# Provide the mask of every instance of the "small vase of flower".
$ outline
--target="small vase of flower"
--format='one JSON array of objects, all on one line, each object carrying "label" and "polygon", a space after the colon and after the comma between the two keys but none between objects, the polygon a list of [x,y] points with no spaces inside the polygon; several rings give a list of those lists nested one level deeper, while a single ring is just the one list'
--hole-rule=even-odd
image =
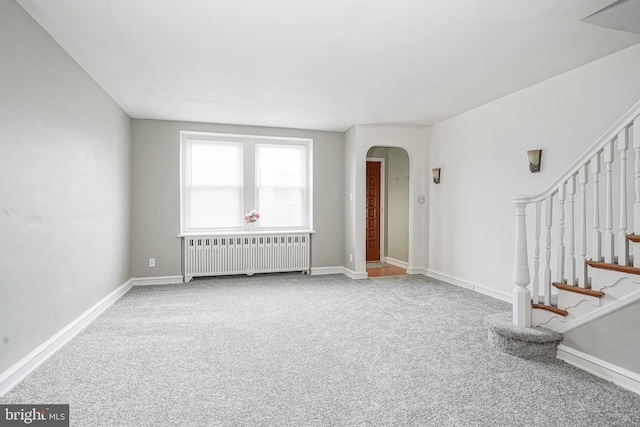
[{"label": "small vase of flower", "polygon": [[255,230],[255,224],[260,217],[259,213],[254,209],[253,209],[249,211],[244,215],[244,221],[249,224],[251,232]]}]

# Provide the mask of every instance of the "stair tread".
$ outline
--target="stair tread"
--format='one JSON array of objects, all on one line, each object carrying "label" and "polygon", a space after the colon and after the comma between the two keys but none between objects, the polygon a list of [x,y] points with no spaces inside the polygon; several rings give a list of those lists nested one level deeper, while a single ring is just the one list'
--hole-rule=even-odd
[{"label": "stair tread", "polygon": [[600,298],[606,295],[602,292],[590,289],[586,289],[575,286],[568,285],[563,283],[553,283],[553,286],[559,289],[567,291],[581,294],[595,297]]},{"label": "stair tread", "polygon": [[597,268],[609,270],[622,272],[632,274],[636,274],[640,275],[640,268],[635,267],[631,266],[624,266],[616,264],[612,264],[603,262],[591,261],[586,261],[586,264],[594,268]]},{"label": "stair tread", "polygon": [[556,307],[544,305],[545,304],[537,304],[533,303],[531,308],[546,310],[562,316],[567,316],[569,313],[565,310],[560,309]]},{"label": "stair tread", "polygon": [[626,238],[631,241],[636,242],[640,242],[640,235],[627,235]]}]

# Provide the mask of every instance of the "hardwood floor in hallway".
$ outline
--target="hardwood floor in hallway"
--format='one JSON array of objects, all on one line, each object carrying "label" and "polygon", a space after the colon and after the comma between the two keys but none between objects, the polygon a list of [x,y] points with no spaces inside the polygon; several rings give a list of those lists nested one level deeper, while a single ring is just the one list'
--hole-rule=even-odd
[{"label": "hardwood floor in hallway", "polygon": [[388,265],[384,267],[368,268],[366,270],[369,277],[380,277],[397,276],[406,275],[406,270],[392,265]]}]

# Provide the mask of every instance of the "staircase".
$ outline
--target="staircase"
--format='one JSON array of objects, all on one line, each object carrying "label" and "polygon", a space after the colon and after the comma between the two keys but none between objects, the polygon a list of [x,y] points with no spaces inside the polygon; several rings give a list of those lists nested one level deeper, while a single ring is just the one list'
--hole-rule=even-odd
[{"label": "staircase", "polygon": [[520,327],[540,326],[562,334],[634,302],[640,300],[640,101],[620,119],[563,174],[547,189],[533,196],[522,195],[513,198],[516,214],[516,241],[515,247],[513,325]]}]

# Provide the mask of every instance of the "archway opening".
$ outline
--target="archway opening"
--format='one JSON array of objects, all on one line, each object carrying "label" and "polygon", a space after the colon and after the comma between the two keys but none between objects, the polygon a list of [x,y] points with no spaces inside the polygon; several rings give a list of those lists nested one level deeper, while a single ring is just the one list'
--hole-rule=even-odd
[{"label": "archway opening", "polygon": [[367,151],[366,184],[365,252],[367,273],[370,277],[398,275],[406,274],[406,270],[409,260],[409,222],[410,166],[408,153],[402,148],[381,146],[374,146]]}]

